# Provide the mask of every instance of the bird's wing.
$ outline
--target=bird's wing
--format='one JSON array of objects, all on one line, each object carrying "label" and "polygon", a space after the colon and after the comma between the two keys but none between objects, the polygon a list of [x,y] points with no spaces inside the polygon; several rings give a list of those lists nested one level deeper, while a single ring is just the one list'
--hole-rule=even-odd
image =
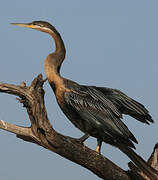
[{"label": "bird's wing", "polygon": [[129,115],[142,122],[145,123],[149,124],[149,122],[153,122],[153,120],[148,111],[142,104],[127,96],[127,95],[116,89],[113,89],[101,87],[93,87],[102,93],[104,94],[105,98],[109,99],[117,108],[121,113]]},{"label": "bird's wing", "polygon": [[69,105],[70,105],[73,110],[75,110],[84,122],[85,126],[89,126],[93,129],[97,131],[102,138],[103,140],[107,138],[108,137],[112,139],[113,141],[125,143],[125,144],[134,148],[134,147],[133,143],[129,140],[131,140],[137,143],[137,141],[133,135],[129,130],[125,124],[120,120],[121,116],[120,112],[117,109],[113,103],[108,99],[103,96],[102,98],[102,93],[98,93],[93,87],[90,87],[86,86],[84,90],[85,91],[79,92],[80,91],[74,92],[75,91],[65,93],[65,102]]}]

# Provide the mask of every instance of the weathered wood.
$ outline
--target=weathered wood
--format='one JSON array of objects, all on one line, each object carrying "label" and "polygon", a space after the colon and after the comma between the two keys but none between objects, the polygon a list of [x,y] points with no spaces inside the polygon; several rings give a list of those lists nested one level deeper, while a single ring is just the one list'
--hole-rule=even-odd
[{"label": "weathered wood", "polygon": [[[109,160],[105,157],[99,154],[80,143],[74,139],[70,137],[64,136],[55,131],[50,123],[48,119],[46,110],[44,102],[44,94],[43,85],[44,81],[41,74],[38,77],[33,80],[30,86],[26,86],[26,84],[22,83],[18,86],[4,83],[0,83],[0,92],[6,93],[18,96],[20,97],[19,101],[24,104],[30,119],[31,123],[31,127],[24,127],[18,126],[5,122],[1,120],[0,123],[0,128],[13,133],[17,135],[17,137],[30,142],[35,143],[56,153],[88,169],[101,178],[107,180],[129,180],[140,179],[145,179],[144,173],[137,167],[133,168],[131,164],[132,170],[127,172],[122,169]],[[155,149],[148,163],[149,165],[157,170],[158,162],[157,164],[156,158],[158,158],[157,151]],[[155,173],[154,179],[158,179],[157,177],[157,173]],[[148,177],[149,179],[154,180]]]}]

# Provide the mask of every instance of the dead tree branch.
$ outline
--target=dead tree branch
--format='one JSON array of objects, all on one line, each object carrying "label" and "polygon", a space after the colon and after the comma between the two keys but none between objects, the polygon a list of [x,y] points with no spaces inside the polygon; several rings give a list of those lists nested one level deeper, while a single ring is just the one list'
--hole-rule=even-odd
[{"label": "dead tree branch", "polygon": [[19,101],[24,104],[30,119],[31,123],[31,127],[23,127],[8,123],[0,119],[0,129],[2,129],[14,133],[17,137],[30,142],[35,143],[56,153],[88,169],[101,178],[107,180],[130,180],[139,179],[143,180],[147,179],[154,180],[158,179],[157,173],[155,173],[158,169],[158,146],[155,146],[154,150],[151,156],[148,161],[148,165],[154,168],[153,170],[154,178],[147,176],[138,168],[140,167],[135,167],[131,162],[129,165],[132,170],[125,171],[103,156],[76,141],[76,140],[70,137],[64,136],[54,130],[48,119],[46,110],[44,102],[44,95],[42,74],[37,77],[33,80],[30,86],[26,86],[26,84],[22,83],[18,86],[4,83],[0,83],[0,92],[15,95],[19,97]]}]

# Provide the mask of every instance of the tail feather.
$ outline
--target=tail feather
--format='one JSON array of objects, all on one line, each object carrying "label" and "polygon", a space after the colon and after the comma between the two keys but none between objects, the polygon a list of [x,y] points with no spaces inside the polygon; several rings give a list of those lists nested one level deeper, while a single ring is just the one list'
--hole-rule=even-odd
[{"label": "tail feather", "polygon": [[125,146],[121,144],[119,144],[118,147],[121,151],[127,155],[140,170],[146,175],[153,180],[157,180],[158,179],[158,175],[156,171],[157,170],[155,170],[150,166],[135,152],[129,147]]}]

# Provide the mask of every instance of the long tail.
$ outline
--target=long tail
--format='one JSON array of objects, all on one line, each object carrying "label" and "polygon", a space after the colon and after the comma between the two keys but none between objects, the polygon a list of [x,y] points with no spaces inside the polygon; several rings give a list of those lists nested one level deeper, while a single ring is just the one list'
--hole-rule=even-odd
[{"label": "long tail", "polygon": [[121,145],[119,145],[118,148],[129,157],[138,168],[146,175],[152,180],[158,180],[158,175],[156,170],[151,167],[135,152],[129,147]]}]

